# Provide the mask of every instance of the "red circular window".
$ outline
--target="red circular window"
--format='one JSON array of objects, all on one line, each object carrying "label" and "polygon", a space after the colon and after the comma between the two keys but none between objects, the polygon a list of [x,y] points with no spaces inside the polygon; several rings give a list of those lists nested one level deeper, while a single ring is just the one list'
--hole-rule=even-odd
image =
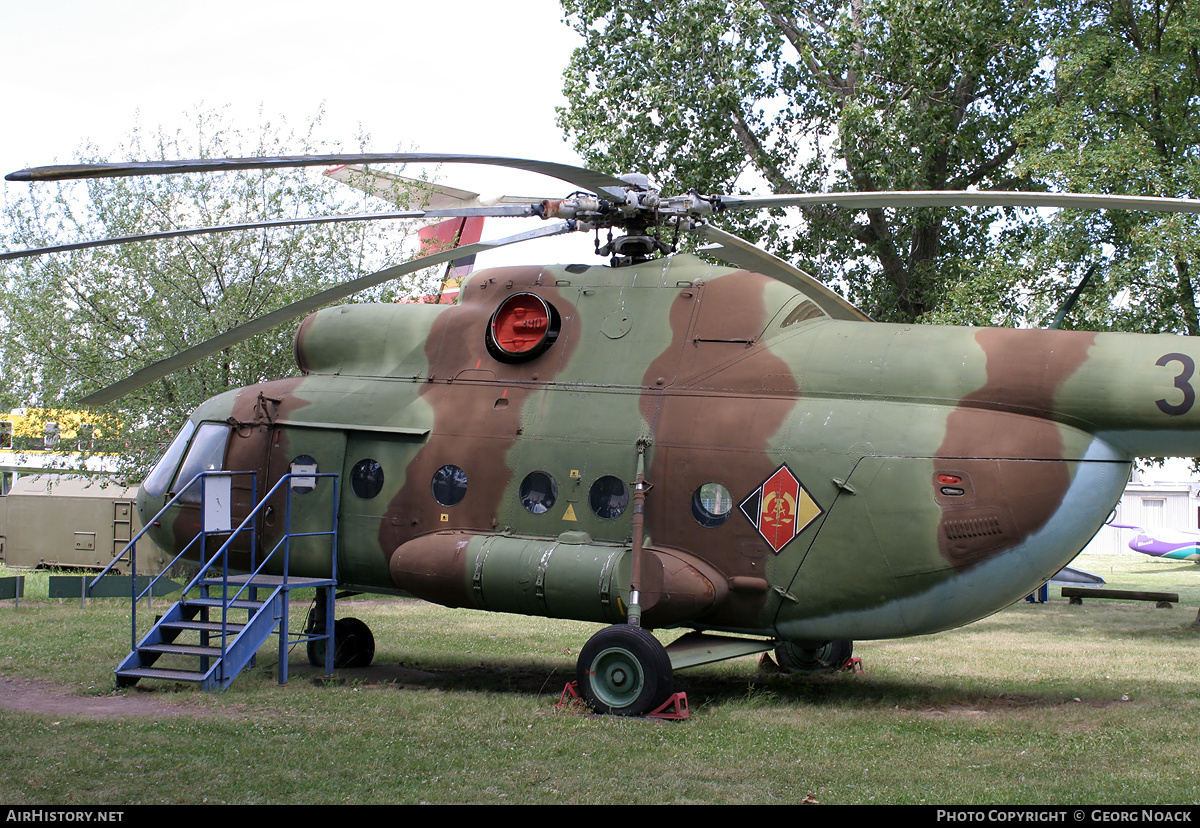
[{"label": "red circular window", "polygon": [[497,352],[501,359],[518,360],[529,359],[543,352],[552,342],[557,333],[556,315],[552,307],[537,295],[522,293],[511,296],[504,300],[493,315],[489,327],[489,343]]}]

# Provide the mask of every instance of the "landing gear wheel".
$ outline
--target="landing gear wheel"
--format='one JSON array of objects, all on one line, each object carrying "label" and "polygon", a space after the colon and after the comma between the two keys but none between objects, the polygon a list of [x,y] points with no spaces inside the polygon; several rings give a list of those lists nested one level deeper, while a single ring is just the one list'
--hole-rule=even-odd
[{"label": "landing gear wheel", "polygon": [[670,698],[673,686],[673,673],[669,657],[661,643],[649,632],[637,626],[620,624],[605,628],[591,637],[581,650],[577,663],[577,685],[586,702],[595,712],[638,717],[657,708]]},{"label": "landing gear wheel", "polygon": [[375,652],[375,641],[369,627],[359,619],[350,617],[335,621],[335,668],[363,668],[371,665]]},{"label": "landing gear wheel", "polygon": [[[351,617],[335,620],[334,625],[334,642],[335,646],[334,667],[338,669],[367,667],[371,664],[375,651],[375,641],[369,627],[359,619]],[[310,666],[322,666],[324,662],[325,640],[309,640],[307,644],[307,653]]]},{"label": "landing gear wheel", "polygon": [[850,660],[853,652],[853,642],[847,640],[829,641],[817,648],[805,648],[791,642],[785,642],[776,647],[775,652],[778,665],[787,672],[831,672],[839,670]]}]

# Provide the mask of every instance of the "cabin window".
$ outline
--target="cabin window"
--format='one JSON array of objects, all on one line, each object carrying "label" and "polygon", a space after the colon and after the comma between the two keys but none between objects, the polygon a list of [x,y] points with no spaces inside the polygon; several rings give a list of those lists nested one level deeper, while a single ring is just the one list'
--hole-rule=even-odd
[{"label": "cabin window", "polygon": [[622,514],[628,505],[629,499],[626,484],[621,479],[614,476],[603,476],[596,480],[592,485],[589,492],[589,504],[594,514],[603,519],[614,519]]},{"label": "cabin window", "polygon": [[147,494],[153,497],[158,497],[165,493],[180,460],[195,429],[195,424],[189,420],[184,425],[159,459],[148,476],[144,480],[143,487]]},{"label": "cabin window", "polygon": [[371,499],[377,496],[382,490],[384,482],[384,474],[381,464],[373,459],[364,459],[355,464],[351,471],[350,480],[351,488],[355,495],[364,500]]},{"label": "cabin window", "polygon": [[522,505],[528,511],[534,514],[541,514],[550,510],[554,505],[557,499],[558,491],[556,482],[552,475],[543,471],[535,471],[527,475],[521,483],[519,494]]},{"label": "cabin window", "polygon": [[180,498],[180,502],[197,503],[201,501],[202,486],[198,484],[193,486],[188,486],[198,475],[204,472],[222,469],[230,429],[226,424],[204,423],[197,430],[196,435],[175,480],[174,489],[176,493],[184,492]]},{"label": "cabin window", "polygon": [[727,489],[721,483],[711,482],[702,485],[696,489],[692,497],[691,508],[693,516],[698,523],[707,528],[712,528],[722,525],[727,519],[733,504],[732,499]]},{"label": "cabin window", "polygon": [[320,473],[316,459],[308,455],[299,455],[289,463],[289,471],[293,476],[290,482],[291,491],[296,494],[306,494],[311,492],[315,489],[316,483],[315,475]]},{"label": "cabin window", "polygon": [[436,471],[433,477],[431,486],[433,495],[436,501],[443,506],[454,506],[464,499],[468,486],[468,478],[464,470],[457,466],[448,464],[443,466]]}]

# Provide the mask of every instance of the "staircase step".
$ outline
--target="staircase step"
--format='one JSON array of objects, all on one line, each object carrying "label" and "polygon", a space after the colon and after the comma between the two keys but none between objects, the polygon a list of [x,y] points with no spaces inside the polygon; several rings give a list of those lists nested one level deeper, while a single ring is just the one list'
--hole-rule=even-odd
[{"label": "staircase step", "polygon": [[[190,598],[181,602],[184,606],[195,607],[220,607],[225,605],[221,598]],[[239,599],[228,602],[227,606],[231,609],[242,609],[254,611],[266,605],[266,601],[253,601],[246,599]]]},{"label": "staircase step", "polygon": [[[164,622],[159,626],[177,630],[189,630],[200,631],[218,634],[222,632],[222,624],[218,621],[193,621],[181,620],[170,622]],[[224,626],[229,634],[235,635],[247,625],[240,623],[229,622]]]},{"label": "staircase step", "polygon": [[169,655],[221,657],[221,647],[181,644],[156,644],[153,645],[138,646],[138,652],[148,652]]},{"label": "staircase step", "polygon": [[144,678],[153,679],[202,682],[206,674],[198,671],[147,667],[124,669],[117,674],[122,677],[139,679]]},{"label": "staircase step", "polygon": [[[273,589],[285,585],[285,579],[281,576],[261,574],[252,578],[247,575],[229,576],[229,583],[240,588],[247,585],[263,589]],[[331,586],[335,586],[338,582],[333,579],[290,576],[286,580],[286,585],[291,589]],[[223,584],[220,578],[207,578],[202,584],[211,587],[219,587]]]}]

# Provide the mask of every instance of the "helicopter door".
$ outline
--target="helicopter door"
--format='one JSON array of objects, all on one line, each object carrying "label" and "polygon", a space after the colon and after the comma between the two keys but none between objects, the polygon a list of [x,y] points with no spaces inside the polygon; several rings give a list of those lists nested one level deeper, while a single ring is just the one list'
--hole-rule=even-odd
[{"label": "helicopter door", "polygon": [[[305,577],[330,577],[331,538],[327,535],[294,537],[299,534],[328,532],[331,528],[334,507],[332,478],[306,478],[302,476],[291,479],[291,510],[288,516],[286,494],[282,488],[270,501],[261,518],[261,548],[265,554],[276,548],[290,526],[293,537],[290,544],[290,575]],[[261,497],[288,472],[295,474],[341,472],[346,440],[344,432],[338,429],[275,425],[271,434],[267,481],[259,484]],[[277,574],[282,571],[283,547],[272,555],[269,571]]]},{"label": "helicopter door", "polygon": [[[788,590],[797,599],[789,613],[798,630],[806,619],[844,617],[880,606],[884,596],[910,595],[930,588],[1007,551],[1021,547],[1024,564],[1035,560],[1048,567],[1062,552],[1083,547],[1124,483],[1124,464],[1116,463],[1008,459],[889,457],[862,457],[844,485]],[[1070,481],[1080,474],[1078,466],[1086,466],[1097,493],[1075,501],[1066,520],[1032,547],[1028,541],[1056,515]],[[910,635],[928,631],[945,621],[928,620],[947,608],[924,601],[884,610],[896,614],[890,629],[908,629]],[[955,595],[963,604],[985,600],[982,589]],[[787,636],[782,610],[776,627]],[[864,637],[875,637],[873,629],[866,629]]]},{"label": "helicopter door", "polygon": [[417,454],[426,443],[428,432],[422,429],[411,430],[396,428],[383,432],[348,432],[340,495],[339,571],[341,581],[348,586],[359,584],[386,584],[391,582],[388,565],[391,552],[407,537],[400,534],[411,528],[411,511],[400,507],[395,501]]},{"label": "helicopter door", "polygon": [[788,589],[796,602],[782,607],[776,624],[782,635],[787,636],[786,615],[791,623],[849,612],[895,592],[895,579],[939,570],[948,564],[937,552],[936,537],[942,509],[934,499],[929,483],[935,463],[928,458],[862,457],[842,485]]}]

